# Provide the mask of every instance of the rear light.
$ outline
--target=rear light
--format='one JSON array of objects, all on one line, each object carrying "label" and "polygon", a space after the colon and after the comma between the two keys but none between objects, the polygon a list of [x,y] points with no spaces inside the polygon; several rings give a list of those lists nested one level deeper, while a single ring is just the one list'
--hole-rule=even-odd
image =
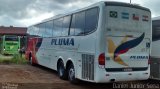
[{"label": "rear light", "polygon": [[105,65],[105,53],[101,53],[99,56],[98,61],[100,66],[101,65]]}]

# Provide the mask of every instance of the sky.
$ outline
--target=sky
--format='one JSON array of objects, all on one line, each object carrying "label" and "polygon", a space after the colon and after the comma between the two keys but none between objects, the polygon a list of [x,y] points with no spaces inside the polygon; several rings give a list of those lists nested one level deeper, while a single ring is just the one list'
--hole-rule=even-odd
[{"label": "sky", "polygon": [[[101,1],[103,0],[0,0],[0,26],[6,26],[23,27],[27,27],[31,25],[39,22],[45,19],[52,17],[56,15],[66,13],[64,12],[72,11],[88,6],[97,2]],[[138,5],[146,7],[150,9],[152,13],[152,17],[155,17],[160,16],[159,6],[160,4],[160,0],[132,0],[131,2]],[[128,3],[131,1],[129,0],[104,0],[107,1],[113,1],[124,2]]]}]

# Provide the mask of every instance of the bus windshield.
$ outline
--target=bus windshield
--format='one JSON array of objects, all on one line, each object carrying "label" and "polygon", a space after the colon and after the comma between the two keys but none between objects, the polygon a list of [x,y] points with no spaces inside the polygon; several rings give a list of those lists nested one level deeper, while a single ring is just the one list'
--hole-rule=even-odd
[{"label": "bus windshield", "polygon": [[5,41],[18,41],[18,37],[16,36],[6,36],[5,39]]}]

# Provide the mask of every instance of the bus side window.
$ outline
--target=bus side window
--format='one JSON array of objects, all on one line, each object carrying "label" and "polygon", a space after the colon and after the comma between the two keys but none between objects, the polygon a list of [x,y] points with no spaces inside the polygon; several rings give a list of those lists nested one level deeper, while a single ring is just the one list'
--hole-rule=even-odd
[{"label": "bus side window", "polygon": [[32,28],[31,26],[28,30],[28,32],[31,34],[29,35],[34,35],[34,25]]},{"label": "bus side window", "polygon": [[94,31],[96,29],[98,21],[98,8],[93,8],[86,11],[86,15],[85,18],[86,16],[85,21],[85,34],[89,34],[87,33]]},{"label": "bus side window", "polygon": [[62,36],[68,36],[69,27],[70,23],[71,16],[65,16],[63,20],[63,27],[62,32]]},{"label": "bus side window", "polygon": [[156,41],[160,39],[160,27],[159,26],[155,26],[154,28],[153,26],[153,31],[152,34],[153,34],[152,37],[153,35],[152,40],[155,41]]},{"label": "bus side window", "polygon": [[152,40],[155,41],[156,41],[160,39],[160,30],[159,21],[153,21],[152,32],[152,37],[153,35]]},{"label": "bus side window", "polygon": [[34,34],[31,34],[37,36],[38,36],[39,30],[39,26],[37,25],[35,26],[34,27],[33,25],[32,30],[34,30]]},{"label": "bus side window", "polygon": [[59,18],[59,19],[54,20],[54,23],[53,34],[54,32],[53,36],[61,36],[62,30],[62,28],[63,18]]},{"label": "bus side window", "polygon": [[46,34],[44,34],[45,32],[45,24],[43,23],[44,24],[39,24],[39,36],[42,37]]},{"label": "bus side window", "polygon": [[74,34],[75,36],[75,14],[73,14],[72,17],[71,25],[70,28],[69,35],[73,36]]},{"label": "bus side window", "polygon": [[75,20],[75,35],[84,35],[85,21],[85,12],[83,11],[84,12],[76,13]]},{"label": "bus side window", "polygon": [[45,35],[47,36],[45,37],[52,37],[52,32],[53,28],[52,30],[53,26],[53,20],[46,22],[46,26],[45,27],[46,31]]},{"label": "bus side window", "polygon": [[71,27],[70,28],[69,35],[82,35],[87,34],[95,30],[98,24],[98,8],[94,8],[78,13],[72,15]]}]

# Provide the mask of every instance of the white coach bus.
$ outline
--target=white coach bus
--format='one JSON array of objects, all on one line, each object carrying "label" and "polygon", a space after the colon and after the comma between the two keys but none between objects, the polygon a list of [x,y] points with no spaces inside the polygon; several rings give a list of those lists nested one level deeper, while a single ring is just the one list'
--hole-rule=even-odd
[{"label": "white coach bus", "polygon": [[26,52],[26,58],[33,64],[38,64],[58,71],[59,77],[63,79],[67,79],[73,83],[74,83],[78,80],[80,80],[98,83],[104,83],[118,81],[144,80],[148,79],[150,74],[150,65],[149,63],[150,47],[152,39],[151,36],[151,13],[149,9],[140,6],[127,3],[115,2],[99,2],[92,5],[74,12],[56,16],[52,18],[43,21],[39,23],[28,28],[28,40]]},{"label": "white coach bus", "polygon": [[152,79],[156,79],[160,80],[160,17],[156,17],[152,19],[152,43],[151,58],[151,72],[150,76]]}]

